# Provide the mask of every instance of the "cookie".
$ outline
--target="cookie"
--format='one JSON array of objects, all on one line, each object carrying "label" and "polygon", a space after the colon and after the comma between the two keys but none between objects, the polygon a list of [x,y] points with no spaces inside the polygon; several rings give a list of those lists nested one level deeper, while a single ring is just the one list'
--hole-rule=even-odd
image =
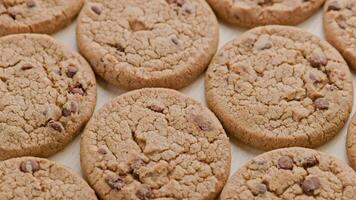
[{"label": "cookie", "polygon": [[323,18],[324,26],[324,30],[326,38],[334,47],[338,49],[347,61],[350,67],[356,70],[356,2],[353,0],[328,0],[325,5],[324,12],[324,20]]},{"label": "cookie", "polygon": [[88,63],[78,54],[57,43],[54,39],[46,35],[34,34],[20,34],[18,35],[11,35],[0,38],[0,156],[0,160],[12,157],[27,156],[33,156],[46,157],[62,149],[82,128],[92,115],[96,102],[96,87],[95,76]]},{"label": "cookie", "polygon": [[123,199],[127,200],[166,199],[181,199],[200,200],[215,199],[220,192],[229,175],[231,161],[230,144],[222,126],[213,113],[196,101],[174,90],[157,88],[136,90],[119,96],[95,113],[85,129],[81,139],[81,163],[83,172],[89,183],[103,200]]},{"label": "cookie", "polygon": [[356,170],[356,114],[354,114],[354,116],[352,118],[348,128],[348,132],[346,144],[347,153],[349,161],[351,166]]},{"label": "cookie", "polygon": [[235,25],[246,27],[252,27],[264,25],[278,24],[281,25],[296,25],[306,20],[314,14],[318,10],[325,0],[207,0],[215,12],[220,18],[229,23]]},{"label": "cookie", "polygon": [[53,33],[59,30],[70,23],[75,17],[79,12],[85,0],[0,0],[0,36],[11,34],[24,33]]},{"label": "cookie", "polygon": [[186,86],[194,80],[205,70],[216,51],[218,43],[219,27],[215,15],[208,5],[204,0],[130,0],[88,0],[79,17],[77,28],[77,39],[80,51],[90,62],[97,74],[110,83],[128,89],[136,89],[146,87],[164,87],[178,89]]},{"label": "cookie", "polygon": [[67,199],[78,200],[97,200],[95,193],[84,180],[67,168],[46,159],[31,157],[23,157],[19,158],[15,158],[0,162],[0,200],[27,199],[52,199],[63,200]]},{"label": "cookie", "polygon": [[281,199],[286,200],[311,200],[315,199],[332,200],[336,199],[351,200],[356,199],[356,173],[349,167],[335,158],[321,152],[309,149],[294,147],[292,148],[280,149],[265,153],[255,158],[248,162],[242,167],[231,177],[221,193],[221,200],[250,200],[254,199],[277,200]]},{"label": "cookie", "polygon": [[311,34],[296,28],[285,26],[271,25],[252,29],[224,46],[212,61],[207,72],[205,84],[207,101],[209,106],[222,122],[229,133],[245,143],[263,150],[292,146],[315,147],[325,143],[338,133],[347,120],[352,107],[353,95],[353,89],[351,77],[347,64],[339,53],[328,43]]}]

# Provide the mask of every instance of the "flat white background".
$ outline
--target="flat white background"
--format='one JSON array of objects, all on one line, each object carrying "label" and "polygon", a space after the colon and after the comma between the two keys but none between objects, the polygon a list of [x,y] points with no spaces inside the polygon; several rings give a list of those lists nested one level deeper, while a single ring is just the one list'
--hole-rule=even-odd
[{"label": "flat white background", "polygon": [[[80,161],[80,136],[77,136],[65,149],[49,158],[63,164],[71,168],[77,173],[81,174]],[[263,152],[252,148],[245,145],[235,139],[230,138],[232,157],[232,166],[230,176],[233,173],[247,161]],[[326,144],[316,149],[332,155],[345,162],[347,162],[345,143],[347,131],[347,127],[350,121],[350,119],[340,133],[333,139]],[[108,84],[97,76],[97,101],[96,110],[100,109],[103,105],[115,97],[127,91],[125,91]],[[74,21],[72,24],[61,31],[52,36],[61,43],[73,50],[78,51],[76,43],[76,34],[75,32],[76,24]],[[320,9],[317,13],[308,20],[298,26],[299,28],[312,33],[324,39],[322,20],[322,10]],[[204,74],[203,74],[189,86],[181,90],[180,91],[190,96],[206,105],[204,93]],[[220,39],[219,48],[229,41],[240,35],[247,30],[230,26],[225,24],[220,21]],[[353,84],[355,88],[356,79],[353,74]]]}]

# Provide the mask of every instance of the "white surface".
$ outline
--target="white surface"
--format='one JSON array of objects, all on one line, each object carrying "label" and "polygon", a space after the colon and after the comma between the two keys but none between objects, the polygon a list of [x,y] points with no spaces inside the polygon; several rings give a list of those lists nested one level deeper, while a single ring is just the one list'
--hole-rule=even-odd
[{"label": "white surface", "polygon": [[[50,158],[50,159],[63,164],[71,168],[76,172],[81,173],[80,162],[80,136],[78,136],[63,150]],[[230,137],[232,154],[232,160],[231,175],[248,160],[262,153],[262,152],[249,147]],[[322,146],[317,149],[334,156],[343,161],[347,162],[347,159],[345,149],[345,142],[348,122],[340,133],[333,139],[323,146]],[[97,92],[97,103],[96,110],[102,107],[107,102],[113,98],[125,92],[125,91],[105,83],[105,82],[97,76],[98,87]],[[181,90],[180,91],[192,97],[206,105],[204,93],[204,75],[202,75],[189,86]],[[298,26],[304,30],[312,33],[324,39],[322,23],[322,12],[320,9],[319,12],[308,20]],[[57,40],[72,49],[78,51],[76,44],[75,29],[75,23],[72,23],[69,27],[53,35]],[[220,23],[220,41],[219,46],[222,47],[227,42],[242,34],[246,29],[237,28]],[[356,77],[354,77],[353,81],[355,86]]]}]

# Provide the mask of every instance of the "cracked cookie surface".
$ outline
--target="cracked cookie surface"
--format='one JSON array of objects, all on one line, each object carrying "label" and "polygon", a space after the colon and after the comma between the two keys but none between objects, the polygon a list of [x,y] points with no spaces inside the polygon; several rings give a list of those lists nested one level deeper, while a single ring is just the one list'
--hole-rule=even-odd
[{"label": "cracked cookie surface", "polygon": [[348,128],[348,132],[346,144],[346,148],[349,161],[351,166],[356,170],[356,115],[354,114],[352,118]]},{"label": "cracked cookie surface", "polygon": [[0,36],[11,34],[22,33],[52,33],[57,31],[65,26],[71,22],[80,10],[85,0],[0,0]]},{"label": "cracked cookie surface", "polygon": [[23,157],[19,158],[15,158],[0,162],[0,200],[31,199],[46,199],[65,200],[69,199],[74,200],[97,200],[95,193],[83,179],[74,173],[68,168],[45,159],[32,157]]},{"label": "cracked cookie surface", "polygon": [[81,163],[83,171],[89,183],[104,200],[113,199],[139,200],[152,199],[179,199],[202,200],[215,199],[221,190],[229,175],[231,158],[229,141],[220,123],[213,113],[196,101],[176,91],[167,89],[141,89],[121,95],[95,113],[84,131],[81,141]]},{"label": "cracked cookie surface", "polygon": [[271,24],[290,25],[296,25],[304,21],[314,14],[324,2],[326,0],[207,0],[219,17],[226,21],[226,22],[240,26],[248,27],[252,27]]},{"label": "cracked cookie surface", "polygon": [[270,149],[293,146],[315,147],[325,143],[338,133],[347,120],[352,107],[353,89],[350,72],[346,63],[340,54],[328,43],[311,34],[292,27],[272,25],[253,29],[225,45],[214,58],[208,69],[205,82],[207,102],[209,106],[215,113],[229,133],[245,143],[261,149]]},{"label": "cracked cookie surface", "polygon": [[46,35],[34,34],[20,34],[18,35],[11,35],[0,38],[0,159],[6,159],[11,157],[26,156],[48,156],[62,149],[80,130],[89,119],[93,112],[96,102],[96,87],[95,76],[88,63],[78,54],[57,43],[54,39]]},{"label": "cracked cookie surface", "polygon": [[335,158],[321,152],[309,149],[295,147],[276,150],[262,154],[248,162],[231,177],[221,193],[221,200],[308,200],[332,200],[336,199],[351,200],[356,199],[356,173],[348,166]]},{"label": "cracked cookie surface", "polygon": [[217,49],[219,32],[216,17],[208,5],[204,0],[133,0],[129,1],[123,0],[89,0],[85,5],[78,19],[77,38],[80,51],[91,63],[96,73],[112,84],[129,89],[135,89],[145,87],[161,87],[178,89],[186,86],[199,76],[206,68]]},{"label": "cracked cookie surface", "polygon": [[324,29],[325,35],[328,41],[336,48],[337,48],[348,62],[350,67],[356,70],[356,2],[353,0],[328,0],[325,5],[324,12]]}]

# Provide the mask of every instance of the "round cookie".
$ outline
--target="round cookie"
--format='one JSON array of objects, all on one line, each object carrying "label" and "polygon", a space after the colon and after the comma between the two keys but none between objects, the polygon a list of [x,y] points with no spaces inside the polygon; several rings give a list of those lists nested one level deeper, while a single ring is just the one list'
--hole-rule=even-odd
[{"label": "round cookie", "polygon": [[71,22],[79,12],[85,0],[0,0],[0,36],[11,34],[24,33],[53,33],[59,30]]},{"label": "round cookie", "polygon": [[356,2],[353,0],[328,0],[325,5],[324,12],[324,29],[326,38],[334,47],[338,49],[347,61],[350,67],[356,70]]},{"label": "round cookie", "polygon": [[311,200],[315,199],[332,200],[336,199],[351,200],[356,199],[356,173],[349,167],[335,158],[321,152],[309,149],[294,147],[292,148],[280,149],[265,153],[255,158],[248,162],[233,175],[225,186],[221,194],[221,200],[251,200],[255,199],[282,200]]},{"label": "round cookie", "polygon": [[351,166],[356,170],[356,114],[354,114],[352,118],[348,128],[348,132],[346,144],[347,153],[349,161]]},{"label": "round cookie", "polygon": [[84,7],[78,19],[77,34],[77,39],[80,51],[89,61],[99,75],[111,84],[129,89],[136,89],[146,87],[162,87],[178,89],[186,86],[199,76],[206,68],[217,49],[219,32],[217,19],[205,0],[130,0],[89,0]]},{"label": "round cookie", "polygon": [[95,193],[84,180],[67,168],[46,159],[31,157],[23,157],[19,158],[15,158],[0,162],[0,200],[27,199],[55,199],[62,200],[66,199],[79,200],[97,200]]},{"label": "round cookie", "polygon": [[292,146],[315,147],[325,143],[338,133],[347,120],[352,107],[353,97],[353,89],[350,72],[346,63],[340,54],[328,43],[311,34],[296,28],[284,26],[271,25],[250,30],[224,46],[212,61],[207,72],[205,84],[207,101],[209,106],[222,122],[224,126],[229,133],[245,143],[264,150]]},{"label": "round cookie", "polygon": [[135,199],[181,199],[202,200],[215,199],[220,192],[229,175],[231,160],[230,144],[222,126],[213,113],[196,101],[174,90],[156,88],[158,89],[143,89],[130,92],[119,96],[95,113],[82,134],[81,145],[81,163],[83,172],[90,184],[103,200],[120,199],[130,200]]},{"label": "round cookie", "polygon": [[290,25],[296,25],[304,21],[313,15],[319,8],[323,4],[325,0],[207,0],[207,1],[220,18],[229,23],[232,24],[245,27],[252,27],[271,24]]},{"label": "round cookie", "polygon": [[78,54],[57,43],[54,39],[46,35],[32,34],[21,34],[17,35],[11,35],[0,38],[0,156],[0,160],[12,157],[27,156],[33,156],[46,157],[62,149],[81,129],[90,118],[94,110],[96,103],[96,87],[95,76],[88,63]]}]

